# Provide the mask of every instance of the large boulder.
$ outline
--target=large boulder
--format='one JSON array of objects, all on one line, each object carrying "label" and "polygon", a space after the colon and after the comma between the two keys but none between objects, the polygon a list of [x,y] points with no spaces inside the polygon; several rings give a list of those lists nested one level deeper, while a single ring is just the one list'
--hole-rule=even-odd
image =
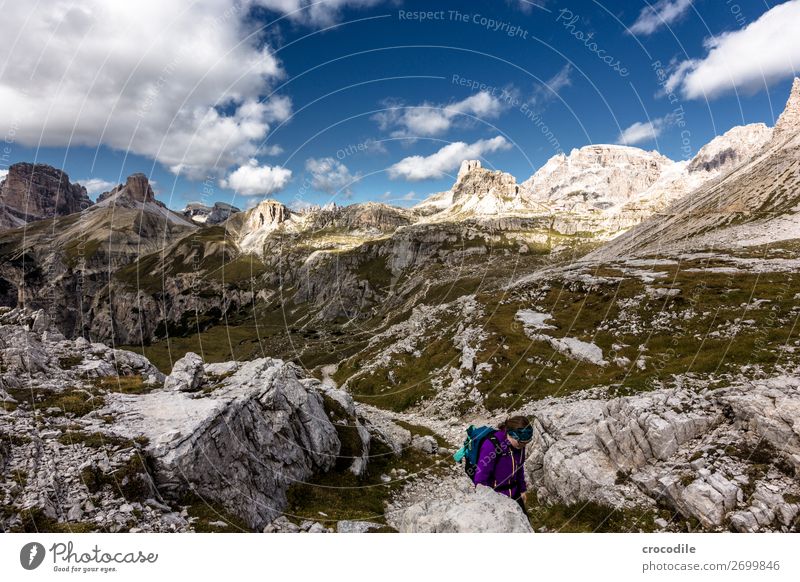
[{"label": "large boulder", "polygon": [[204,363],[201,357],[197,354],[189,351],[184,357],[175,362],[171,373],[165,380],[164,386],[165,390],[173,390],[185,392],[192,392],[198,390],[202,383],[204,378]]},{"label": "large boulder", "polygon": [[458,482],[460,486],[447,497],[423,501],[407,508],[399,518],[399,531],[409,533],[533,533],[529,521],[516,502],[507,497],[481,485],[474,488],[466,478]]},{"label": "large boulder", "polygon": [[117,418],[112,429],[119,437],[147,439],[146,451],[152,457],[155,481],[162,495],[176,499],[190,490],[221,505],[255,529],[261,529],[277,517],[286,504],[286,490],[293,482],[306,480],[316,472],[332,468],[339,454],[340,444],[336,429],[327,416],[321,394],[312,386],[300,381],[301,375],[297,367],[275,359],[263,358],[238,365],[234,373],[208,386],[201,397],[171,390],[159,390],[143,395],[109,395],[105,412]]}]

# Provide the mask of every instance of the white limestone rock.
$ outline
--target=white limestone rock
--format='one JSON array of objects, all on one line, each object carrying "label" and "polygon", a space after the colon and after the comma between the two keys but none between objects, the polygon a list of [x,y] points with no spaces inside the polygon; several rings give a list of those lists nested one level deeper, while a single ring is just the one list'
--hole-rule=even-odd
[{"label": "white limestone rock", "polygon": [[192,352],[188,352],[183,357],[176,361],[170,374],[166,379],[164,383],[164,389],[170,391],[193,392],[200,388],[205,379],[204,363],[201,357],[197,354]]},{"label": "white limestone rock", "polygon": [[335,428],[326,415],[320,393],[299,382],[299,369],[279,360],[263,358],[244,363],[233,375],[222,380],[222,385],[200,399],[184,392],[165,389],[142,395],[109,395],[104,413],[115,415],[114,433],[128,438],[143,437],[148,439],[147,451],[154,459],[156,485],[164,495],[177,497],[190,488],[198,494],[219,503],[255,529],[260,529],[277,516],[286,503],[286,489],[292,482],[307,479],[316,472],[331,469],[341,448]]},{"label": "white limestone rock", "polygon": [[426,500],[406,508],[399,521],[399,531],[406,533],[533,533],[528,519],[517,503],[508,497],[481,485],[474,488],[465,477],[461,488],[453,495],[447,498]]}]

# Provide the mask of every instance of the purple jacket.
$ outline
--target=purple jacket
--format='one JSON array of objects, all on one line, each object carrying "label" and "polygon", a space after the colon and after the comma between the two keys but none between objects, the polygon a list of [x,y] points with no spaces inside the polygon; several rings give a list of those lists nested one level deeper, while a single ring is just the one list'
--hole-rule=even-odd
[{"label": "purple jacket", "polygon": [[516,499],[527,490],[524,473],[524,449],[515,449],[507,439],[505,431],[496,431],[494,435],[500,444],[502,454],[498,456],[495,452],[494,446],[490,439],[485,439],[481,446],[474,480],[475,484],[482,484],[492,488],[496,491]]}]

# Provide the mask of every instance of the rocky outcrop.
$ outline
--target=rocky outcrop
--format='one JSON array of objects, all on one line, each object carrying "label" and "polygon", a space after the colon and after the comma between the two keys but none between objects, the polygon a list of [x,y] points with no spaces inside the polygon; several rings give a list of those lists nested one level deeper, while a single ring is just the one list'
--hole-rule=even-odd
[{"label": "rocky outcrop", "polygon": [[[0,313],[0,385],[3,397],[0,419],[0,464],[0,497],[6,510],[0,516],[0,529],[19,530],[26,528],[25,511],[54,523],[75,524],[107,531],[189,531],[193,523],[180,506],[189,495],[197,496],[258,531],[279,516],[286,503],[287,487],[340,464],[359,476],[366,470],[370,437],[357,415],[350,395],[304,377],[299,367],[275,359],[205,364],[193,353],[181,359],[167,379],[140,355],[83,340],[67,340],[51,327],[46,313],[15,309]],[[345,428],[349,431],[346,445],[339,436]],[[24,473],[26,480],[12,478]]]},{"label": "rocky outcrop", "polygon": [[80,212],[93,204],[85,188],[79,184],[72,184],[67,174],[60,170],[44,164],[17,163],[10,166],[6,177],[0,184],[0,228],[13,228],[29,222]]},{"label": "rocky outcrop", "polygon": [[448,192],[435,194],[414,207],[415,212],[427,217],[423,220],[438,222],[490,217],[499,215],[543,211],[542,207],[530,198],[526,189],[517,184],[515,177],[507,173],[482,168],[480,160],[465,160],[461,165],[455,184]]},{"label": "rocky outcrop", "polygon": [[550,205],[555,209],[571,212],[604,211],[621,206],[654,183],[676,163],[657,152],[648,152],[634,147],[609,145],[592,145],[573,150],[569,155],[560,154],[552,158],[528,180],[522,186],[533,194],[534,199]]},{"label": "rocky outcrop", "polygon": [[255,207],[237,216],[237,223],[233,226],[237,231],[237,245],[245,252],[250,252],[261,255],[263,251],[266,240],[280,227],[294,218],[293,213],[285,206],[276,200],[264,200]]},{"label": "rocky outcrop", "polygon": [[724,134],[716,137],[710,142],[701,148],[688,165],[687,169],[688,173],[709,172],[721,175],[748,160],[766,144],[772,138],[773,130],[762,123],[758,123],[733,128]]},{"label": "rocky outcrop", "polygon": [[774,137],[777,141],[797,134],[800,130],[800,78],[795,77],[786,106],[775,125]]},{"label": "rocky outcrop", "polygon": [[[535,435],[525,467],[540,501],[572,504],[591,501],[618,508],[666,503],[687,518],[695,518],[706,528],[733,527],[748,530],[756,518],[759,530],[777,530],[791,525],[800,507],[782,498],[764,502],[765,494],[747,496],[746,490],[781,491],[786,494],[800,490],[796,477],[800,468],[800,432],[795,421],[800,410],[800,380],[792,376],[780,376],[769,380],[744,383],[713,391],[682,389],[664,390],[606,401],[589,399],[567,402],[555,400],[528,409],[534,419]],[[768,521],[762,511],[766,506],[772,513]],[[775,469],[764,470],[764,463],[771,464]],[[746,512],[759,516],[752,520]]]},{"label": "rocky outcrop", "polygon": [[3,389],[21,389],[35,381],[37,387],[58,389],[71,384],[80,385],[89,379],[111,376],[139,376],[145,384],[156,385],[164,381],[164,375],[145,358],[132,352],[112,348],[100,343],[91,343],[82,338],[67,339],[52,326],[53,319],[43,310],[33,311],[20,308],[4,309],[0,316],[0,384]]},{"label": "rocky outcrop", "polygon": [[155,195],[146,175],[142,173],[135,173],[128,177],[124,185],[120,184],[113,189],[100,195],[97,200],[98,203],[112,199],[116,205],[123,205],[127,203],[140,203],[155,202]]},{"label": "rocky outcrop", "polygon": [[398,531],[408,533],[533,533],[529,521],[515,501],[486,487],[472,485],[467,477],[463,476],[458,482],[458,487],[451,491],[449,497],[422,501],[405,509],[398,521]]},{"label": "rocky outcrop", "polygon": [[[261,529],[279,515],[286,503],[286,490],[291,483],[307,479],[319,470],[323,472],[333,467],[341,445],[336,432],[325,411],[322,396],[302,383],[298,368],[278,360],[263,358],[241,364],[231,363],[224,369],[217,365],[207,365],[204,372],[208,379],[200,395],[159,389],[143,396],[116,395],[108,400],[103,412],[115,416],[112,432],[122,437],[148,439],[146,450],[152,457],[154,465],[154,480],[162,495],[176,499],[191,488],[194,492],[218,503],[256,529]],[[177,370],[181,377],[176,383],[170,375],[166,384],[183,384],[184,365]]]},{"label": "rocky outcrop", "polygon": [[247,212],[245,227],[247,231],[252,231],[265,228],[274,228],[289,219],[291,213],[288,208],[279,202],[272,200],[265,200],[260,203],[253,209]]},{"label": "rocky outcrop", "polygon": [[368,202],[344,206],[332,205],[304,213],[303,218],[305,230],[317,231],[325,229],[334,229],[346,232],[361,233],[377,235],[396,231],[400,227],[408,225],[413,222],[409,212],[403,209],[375,202]]}]

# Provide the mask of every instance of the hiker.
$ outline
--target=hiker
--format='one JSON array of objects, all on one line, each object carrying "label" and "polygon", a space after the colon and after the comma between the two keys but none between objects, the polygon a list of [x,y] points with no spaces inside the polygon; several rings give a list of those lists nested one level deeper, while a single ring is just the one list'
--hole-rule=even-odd
[{"label": "hiker", "polygon": [[515,500],[527,515],[525,506],[527,486],[525,481],[524,468],[525,453],[524,446],[531,441],[533,434],[533,429],[528,418],[524,416],[514,416],[509,418],[499,426],[498,430],[481,442],[473,480],[475,484],[482,484],[492,488],[497,492],[508,496]]}]

